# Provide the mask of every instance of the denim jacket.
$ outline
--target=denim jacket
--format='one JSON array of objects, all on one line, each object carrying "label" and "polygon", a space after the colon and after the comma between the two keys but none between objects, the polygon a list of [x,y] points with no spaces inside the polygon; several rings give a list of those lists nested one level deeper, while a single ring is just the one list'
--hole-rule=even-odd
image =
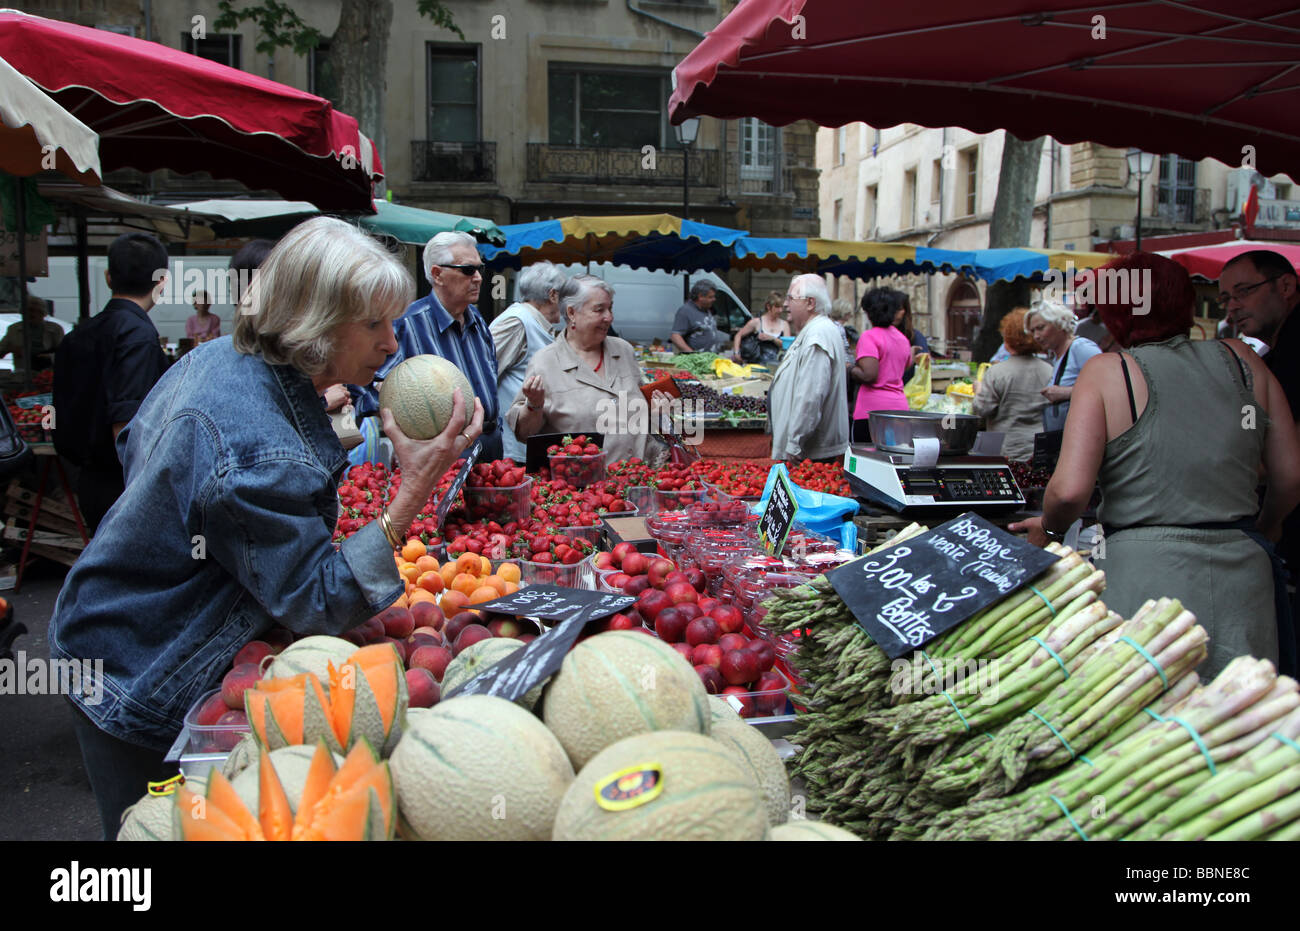
[{"label": "denim jacket", "polygon": [[183,357],[162,377],[117,440],[127,486],[66,578],[49,629],[54,658],[88,662],[103,671],[97,683],[72,699],[105,733],[139,745],[165,750],[180,732],[186,710],[206,691],[216,688],[238,649],[278,623],[301,634],[339,635],[390,605],[403,592],[392,554],[378,523],[370,524],[337,548],[330,542],[338,513],[337,485],[348,462],[309,378],[291,367],[269,365],[259,356],[240,354],[228,336],[203,344]]}]

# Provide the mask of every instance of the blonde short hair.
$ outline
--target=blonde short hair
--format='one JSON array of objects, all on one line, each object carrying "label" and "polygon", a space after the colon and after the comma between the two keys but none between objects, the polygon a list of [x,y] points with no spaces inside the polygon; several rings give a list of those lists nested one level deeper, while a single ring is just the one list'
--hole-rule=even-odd
[{"label": "blonde short hair", "polygon": [[295,227],[269,252],[240,303],[233,330],[233,345],[239,352],[260,355],[270,364],[288,364],[311,377],[324,372],[335,350],[333,332],[343,324],[397,317],[414,298],[414,282],[405,267],[373,238],[344,221],[328,217],[315,217]]}]

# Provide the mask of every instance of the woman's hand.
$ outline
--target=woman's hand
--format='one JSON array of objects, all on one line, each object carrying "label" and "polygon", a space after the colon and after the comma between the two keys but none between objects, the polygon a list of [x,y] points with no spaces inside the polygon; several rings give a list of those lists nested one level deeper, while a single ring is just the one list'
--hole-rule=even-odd
[{"label": "woman's hand", "polygon": [[341,384],[336,384],[328,387],[324,393],[325,403],[325,408],[327,412],[332,412],[341,408],[350,401],[350,395],[345,386]]},{"label": "woman's hand", "polygon": [[1042,389],[1041,393],[1050,403],[1056,403],[1069,402],[1071,395],[1071,387],[1055,385],[1050,385]]},{"label": "woman's hand", "polygon": [[1007,526],[1008,531],[1016,533],[1026,532],[1028,540],[1031,544],[1040,547],[1045,547],[1049,541],[1043,529],[1043,518],[1039,516],[1012,523]]},{"label": "woman's hand", "polygon": [[441,476],[463,455],[482,433],[483,409],[481,402],[476,397],[472,417],[466,421],[464,397],[457,388],[453,393],[453,412],[443,432],[431,440],[416,440],[405,435],[397,424],[390,409],[384,408],[381,412],[385,433],[391,442],[402,469],[402,483],[388,510],[393,528],[404,539],[409,526],[432,492]]},{"label": "woman's hand", "polygon": [[535,409],[541,408],[544,404],[546,396],[544,382],[540,376],[534,375],[527,379],[520,388],[529,407]]}]

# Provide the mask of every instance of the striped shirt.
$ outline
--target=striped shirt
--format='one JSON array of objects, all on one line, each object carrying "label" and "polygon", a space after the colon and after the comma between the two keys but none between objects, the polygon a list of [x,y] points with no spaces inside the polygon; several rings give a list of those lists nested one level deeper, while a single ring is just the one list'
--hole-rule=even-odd
[{"label": "striped shirt", "polygon": [[[494,342],[487,324],[474,305],[468,307],[464,316],[465,325],[459,324],[432,294],[412,304],[393,325],[399,348],[376,373],[375,384],[360,389],[356,402],[358,417],[378,413],[378,383],[399,363],[409,357],[422,354],[435,354],[452,362],[465,374],[484,407],[485,438],[500,431],[496,357]],[[488,431],[487,423],[498,420],[495,431]]]}]

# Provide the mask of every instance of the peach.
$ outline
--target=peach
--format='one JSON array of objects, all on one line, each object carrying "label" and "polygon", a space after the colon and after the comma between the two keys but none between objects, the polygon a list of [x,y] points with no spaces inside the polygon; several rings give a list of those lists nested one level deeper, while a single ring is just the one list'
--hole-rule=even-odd
[{"label": "peach", "polygon": [[420,646],[412,651],[409,664],[411,669],[417,668],[427,670],[440,682],[448,665],[454,657],[452,651],[443,646]]},{"label": "peach", "polygon": [[454,643],[462,630],[468,625],[478,623],[479,615],[469,611],[460,611],[449,619],[445,625],[443,631],[444,637],[450,642]]},{"label": "peach", "polygon": [[376,616],[383,626],[385,635],[391,638],[403,639],[412,633],[416,625],[411,611],[405,608],[398,608],[390,607]]},{"label": "peach", "polygon": [[245,663],[235,667],[226,674],[222,681],[221,692],[222,698],[229,709],[244,710],[244,691],[255,686],[261,680],[261,672],[257,664]]},{"label": "peach", "polygon": [[234,658],[232,666],[251,664],[259,666],[266,656],[273,655],[277,652],[270,644],[262,640],[253,640],[240,649]]},{"label": "peach", "polygon": [[272,647],[273,653],[278,654],[294,642],[295,634],[291,630],[281,627],[275,627],[265,633],[261,639]]},{"label": "peach", "polygon": [[441,608],[436,604],[425,602],[418,602],[411,606],[410,610],[415,623],[415,629],[429,628],[435,631],[440,630],[445,622],[445,616]]},{"label": "peach", "polygon": [[468,624],[460,631],[455,640],[453,648],[453,652],[458,655],[464,650],[475,643],[492,638],[492,634],[489,629],[479,624]]},{"label": "peach", "polygon": [[407,664],[408,655],[407,644],[405,640],[400,639],[393,637],[387,637],[386,640],[393,645],[399,656],[404,666]]},{"label": "peach", "polygon": [[434,706],[440,699],[440,689],[439,682],[430,671],[424,668],[416,667],[406,671],[405,675],[408,692],[408,702],[410,708],[425,708]]},{"label": "peach", "polygon": [[517,639],[519,635],[524,629],[520,622],[513,618],[503,618],[490,621],[488,627],[494,637],[513,638]]},{"label": "peach", "polygon": [[224,699],[222,692],[218,691],[206,700],[200,707],[195,716],[195,722],[201,726],[211,726],[216,724],[218,719],[230,709]]}]

